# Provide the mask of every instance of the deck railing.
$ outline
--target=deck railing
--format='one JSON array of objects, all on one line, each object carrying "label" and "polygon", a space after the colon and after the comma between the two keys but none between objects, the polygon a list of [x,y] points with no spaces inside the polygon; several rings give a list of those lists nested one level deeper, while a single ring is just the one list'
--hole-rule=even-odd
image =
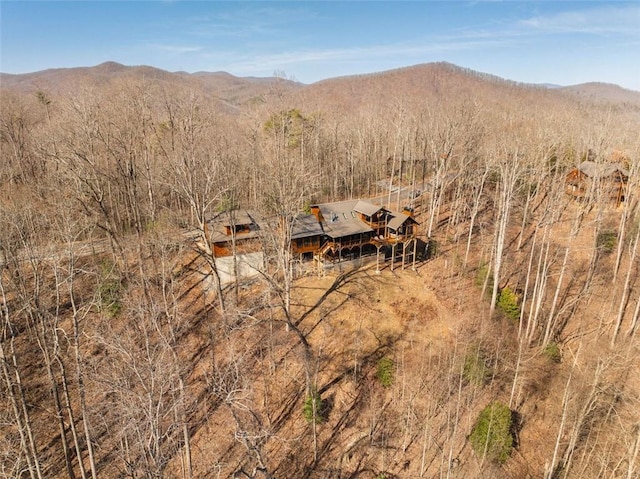
[{"label": "deck railing", "polygon": [[328,241],[322,244],[316,253],[318,255],[323,255],[327,253],[331,250],[335,252],[345,249],[356,247],[362,247],[368,245],[379,246],[396,244],[414,237],[414,235],[407,235],[389,234],[384,237],[376,236],[360,240],[340,241]]}]

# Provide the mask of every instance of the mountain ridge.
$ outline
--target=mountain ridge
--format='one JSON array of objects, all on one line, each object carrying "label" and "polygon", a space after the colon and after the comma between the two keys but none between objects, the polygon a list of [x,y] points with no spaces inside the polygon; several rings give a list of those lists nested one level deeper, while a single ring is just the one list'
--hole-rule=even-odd
[{"label": "mountain ridge", "polygon": [[499,84],[529,88],[542,88],[561,91],[571,94],[598,100],[636,102],[640,103],[640,92],[622,87],[616,84],[596,81],[572,85],[557,85],[549,83],[535,84],[515,81],[492,74],[475,70],[444,61],[424,63],[375,72],[331,77],[307,84],[292,80],[276,77],[237,76],[225,71],[210,72],[206,71],[189,72],[183,71],[169,71],[149,65],[126,65],[113,61],[107,61],[94,66],[69,67],[53,68],[32,72],[16,74],[0,72],[0,86],[25,91],[34,88],[48,88],[55,91],[60,89],[59,83],[75,80],[79,77],[87,77],[102,81],[116,77],[141,75],[169,81],[181,79],[199,80],[207,89],[220,90],[247,88],[257,85],[271,86],[277,83],[292,91],[339,82],[358,80],[373,80],[391,76],[409,75],[431,71],[453,75],[464,75],[481,80]]}]

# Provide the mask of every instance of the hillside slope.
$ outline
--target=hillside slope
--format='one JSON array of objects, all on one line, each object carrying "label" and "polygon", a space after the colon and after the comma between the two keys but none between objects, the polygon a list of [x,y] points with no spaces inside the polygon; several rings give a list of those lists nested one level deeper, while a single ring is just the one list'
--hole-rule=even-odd
[{"label": "hillside slope", "polygon": [[[590,100],[565,91],[517,84],[445,64],[421,65],[372,75],[332,79],[306,86],[278,80],[240,79],[224,74],[184,74],[109,63],[84,70],[57,70],[17,79],[3,76],[0,101],[0,476],[43,478],[352,478],[633,479],[640,474],[640,363],[640,136],[640,115],[625,102]],[[377,212],[388,242],[347,233],[329,242],[338,255],[298,254],[290,247],[293,226],[318,203],[368,198],[414,217],[416,238],[400,244],[386,212]],[[264,253],[254,279],[222,284],[217,253],[225,254],[227,266],[245,252]],[[239,240],[247,225],[229,224],[221,245],[213,245],[211,218],[236,209],[254,211],[266,220]],[[583,175],[573,168],[587,160],[596,164],[590,171],[618,171],[615,177]],[[416,262],[391,261],[401,250]]]}]

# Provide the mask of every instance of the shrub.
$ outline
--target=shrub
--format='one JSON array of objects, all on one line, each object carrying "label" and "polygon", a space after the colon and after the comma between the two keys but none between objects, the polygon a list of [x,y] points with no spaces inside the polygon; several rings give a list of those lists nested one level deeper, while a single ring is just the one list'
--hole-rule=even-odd
[{"label": "shrub", "polygon": [[493,287],[493,275],[489,269],[489,267],[486,263],[482,263],[478,268],[475,279],[475,284],[480,288],[482,288],[488,275],[488,279],[486,292],[490,295]]},{"label": "shrub", "polygon": [[317,424],[324,422],[324,415],[323,402],[320,395],[314,387],[311,393],[307,396],[303,405],[303,414],[308,423],[312,423],[314,422]]},{"label": "shrub", "polygon": [[617,234],[613,231],[602,231],[598,233],[596,240],[596,245],[597,249],[606,254],[611,253],[614,249],[616,245],[617,239]]},{"label": "shrub", "polygon": [[232,196],[228,194],[222,195],[222,197],[216,207],[216,211],[220,213],[224,212],[228,212],[239,208],[239,205],[236,199]]},{"label": "shrub", "polygon": [[104,260],[100,265],[100,282],[98,288],[98,292],[99,306],[101,310],[106,312],[109,316],[114,317],[118,315],[122,309],[121,299],[123,286],[119,275],[114,264],[108,260]]},{"label": "shrub", "polygon": [[473,448],[477,454],[496,462],[503,463],[507,460],[513,447],[512,424],[512,414],[510,409],[505,405],[495,400],[482,410],[473,428],[469,439]]},{"label": "shrub", "polygon": [[509,318],[513,320],[518,320],[520,316],[520,308],[518,302],[518,297],[509,287],[505,287],[500,293],[497,300],[497,305],[500,310]]},{"label": "shrub", "polygon": [[492,370],[487,363],[484,352],[480,348],[475,348],[468,352],[465,358],[463,369],[463,377],[467,382],[479,385],[483,385],[488,381],[492,374]]},{"label": "shrub", "polygon": [[543,353],[552,361],[557,363],[561,362],[561,354],[559,346],[556,342],[550,342],[543,348]]},{"label": "shrub", "polygon": [[122,287],[121,283],[119,279],[106,279],[100,284],[99,289],[100,306],[102,310],[106,311],[107,314],[112,317],[116,317],[121,312],[122,306],[120,299]]},{"label": "shrub", "polygon": [[528,182],[523,180],[519,180],[517,186],[518,186],[518,190],[522,197],[526,199],[527,197],[531,198],[536,194],[538,187],[538,182]]},{"label": "shrub", "polygon": [[392,359],[387,357],[384,357],[378,361],[377,368],[376,376],[382,385],[382,386],[386,388],[391,386],[393,382],[394,376],[394,363]]},{"label": "shrub", "polygon": [[429,238],[427,242],[426,249],[425,248],[426,259],[431,259],[436,257],[438,252],[438,243],[435,239],[431,238]]}]

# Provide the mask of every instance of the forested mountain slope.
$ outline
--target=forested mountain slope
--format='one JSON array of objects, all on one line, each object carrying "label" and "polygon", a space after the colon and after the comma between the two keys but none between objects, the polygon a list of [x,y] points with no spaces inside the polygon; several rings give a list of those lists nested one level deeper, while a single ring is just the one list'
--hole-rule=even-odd
[{"label": "forested mountain slope", "polygon": [[[42,72],[25,76],[2,76],[0,96],[0,310],[2,317],[0,344],[0,477],[369,478],[636,478],[640,472],[639,280],[640,228],[640,121],[633,91],[593,101],[590,96],[518,84],[445,64],[429,64],[364,76],[337,78],[306,86],[284,80],[237,79],[226,74],[184,74],[110,63],[87,69]],[[324,270],[291,254],[286,224],[317,202],[388,196],[391,210],[410,206],[419,224],[419,238],[431,247],[415,266],[386,263],[378,275],[374,264],[342,263]],[[208,235],[208,218],[235,208],[252,209],[275,221],[257,237],[266,261],[258,279],[222,286]],[[606,178],[588,179],[583,202],[567,194],[566,175],[584,160],[616,164],[628,174],[622,203],[609,202],[611,185]],[[409,198],[390,194],[388,184],[422,190]]]}]

